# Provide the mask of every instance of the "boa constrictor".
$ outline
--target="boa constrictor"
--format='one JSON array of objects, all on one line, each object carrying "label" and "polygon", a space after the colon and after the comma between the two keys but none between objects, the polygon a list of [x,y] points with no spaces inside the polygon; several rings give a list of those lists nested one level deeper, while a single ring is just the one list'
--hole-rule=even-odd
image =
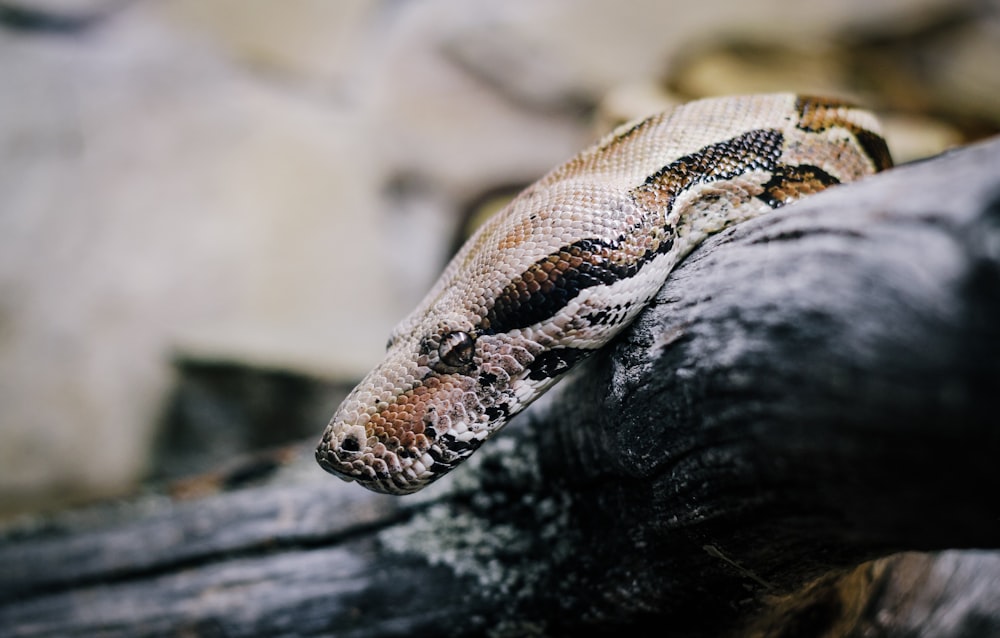
[{"label": "boa constrictor", "polygon": [[838,100],[788,94],[703,99],[621,127],[528,187],[468,239],[419,306],[392,331],[384,361],[363,379],[337,410],[316,451],[317,462],[329,472],[379,492],[402,494],[416,491],[455,467],[581,360],[597,350],[628,325],[657,292],[674,266],[709,235],[832,185],[851,181],[891,166],[890,156],[873,115]]}]

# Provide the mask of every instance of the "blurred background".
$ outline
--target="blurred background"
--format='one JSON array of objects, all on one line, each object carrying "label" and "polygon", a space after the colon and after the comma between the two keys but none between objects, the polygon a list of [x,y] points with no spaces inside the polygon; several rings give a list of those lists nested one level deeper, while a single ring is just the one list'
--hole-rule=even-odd
[{"label": "blurred background", "polygon": [[467,231],[519,189],[620,122],[701,96],[764,91],[810,91],[850,98],[880,112],[897,162],[913,160],[996,134],[1000,126],[1000,0],[687,1],[513,0],[492,3],[451,0],[0,0],[0,516],[129,493],[150,479],[167,480],[212,469],[255,451],[318,436],[341,397],[381,356],[388,331],[421,297]]}]

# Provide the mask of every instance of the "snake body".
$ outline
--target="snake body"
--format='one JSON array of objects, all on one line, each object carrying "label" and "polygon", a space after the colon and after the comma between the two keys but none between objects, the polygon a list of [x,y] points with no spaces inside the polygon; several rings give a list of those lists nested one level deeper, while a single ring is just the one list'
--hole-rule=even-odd
[{"label": "snake body", "polygon": [[339,407],[325,431],[315,455],[325,470],[379,492],[399,494],[414,492],[450,471],[574,366],[618,334],[655,295],[675,265],[709,235],[835,184],[852,181],[892,165],[874,115],[838,100],[786,94],[703,99],[621,127],[531,185],[483,225],[456,254],[420,305],[392,331],[384,361],[368,374]]}]

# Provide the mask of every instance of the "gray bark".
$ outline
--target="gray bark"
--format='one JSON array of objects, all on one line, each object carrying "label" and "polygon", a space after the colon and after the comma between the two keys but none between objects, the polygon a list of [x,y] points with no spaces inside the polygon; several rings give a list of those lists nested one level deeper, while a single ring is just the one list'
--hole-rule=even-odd
[{"label": "gray bark", "polygon": [[631,635],[972,636],[1000,633],[1000,552],[998,505],[1000,438],[995,407],[1000,386],[1000,139],[823,193],[712,238],[681,265],[634,326],[479,451],[470,462],[418,496],[397,498],[375,495],[325,477],[304,448],[268,482],[181,503],[160,496],[51,517],[9,528],[0,546],[0,634],[16,636],[143,636],[176,635],[274,636],[571,635],[628,631]]}]

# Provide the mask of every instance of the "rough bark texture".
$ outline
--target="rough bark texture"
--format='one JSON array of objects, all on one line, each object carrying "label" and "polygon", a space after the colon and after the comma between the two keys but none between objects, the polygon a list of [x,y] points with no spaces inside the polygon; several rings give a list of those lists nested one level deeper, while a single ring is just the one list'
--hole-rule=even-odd
[{"label": "rough bark texture", "polygon": [[157,496],[11,526],[0,545],[0,634],[16,636],[266,636],[581,635],[629,631],[629,635],[878,636],[978,636],[1000,632],[1000,536],[998,510],[1000,437],[995,406],[1000,392],[1000,161],[1000,141],[992,141],[822,194],[714,238],[684,262],[633,328],[525,414],[451,476],[412,498],[378,496],[323,476],[304,447],[268,482],[182,502]]}]

